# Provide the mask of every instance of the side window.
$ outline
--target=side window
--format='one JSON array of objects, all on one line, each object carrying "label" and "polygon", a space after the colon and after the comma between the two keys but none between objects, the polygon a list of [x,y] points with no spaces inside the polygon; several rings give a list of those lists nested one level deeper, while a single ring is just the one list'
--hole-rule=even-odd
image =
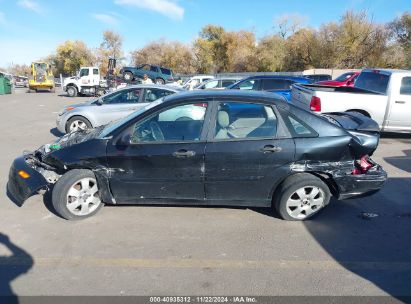
[{"label": "side window", "polygon": [[294,116],[289,113],[282,110],[283,117],[293,137],[316,137],[318,134],[311,128],[301,120]]},{"label": "side window", "polygon": [[131,103],[135,103],[139,101],[139,97],[141,93],[142,89],[132,89],[130,90],[122,90],[108,95],[103,98],[103,103],[106,104],[112,104]]},{"label": "side window", "polygon": [[158,70],[156,66],[151,66],[150,69],[152,72],[158,72]]},{"label": "side window", "polygon": [[290,87],[292,83],[291,81],[283,79],[264,79],[262,84],[263,90],[285,90],[290,89]]},{"label": "side window", "polygon": [[80,73],[80,77],[87,76],[89,76],[89,69],[81,69]]},{"label": "side window", "polygon": [[403,77],[402,80],[401,85],[400,94],[405,95],[411,95],[411,77]]},{"label": "side window", "polygon": [[150,69],[150,66],[149,65],[145,65],[140,69],[147,71],[151,70]]},{"label": "side window", "polygon": [[214,81],[207,82],[204,86],[205,89],[209,89],[218,87],[218,80],[214,80]]},{"label": "side window", "polygon": [[221,83],[221,87],[225,88],[235,83],[237,81],[233,80],[222,80]]},{"label": "side window", "polygon": [[174,93],[175,92],[159,89],[145,89],[145,92],[143,102],[152,102],[158,99]]},{"label": "side window", "polygon": [[204,119],[208,103],[201,103],[199,104],[194,104],[180,105],[154,114],[143,120],[136,123],[132,128],[131,143],[164,141],[199,141],[204,122]]},{"label": "side window", "polygon": [[93,69],[93,75],[98,75],[99,74],[99,70],[97,69]]},{"label": "side window", "polygon": [[230,139],[243,139],[275,137],[277,132],[277,118],[272,107],[260,104],[254,104],[231,102],[226,103],[220,103],[217,114],[215,135],[214,138],[219,140]]},{"label": "side window", "polygon": [[237,89],[244,90],[259,90],[260,82],[260,80],[252,79],[254,80],[249,80],[239,83],[236,87]]}]

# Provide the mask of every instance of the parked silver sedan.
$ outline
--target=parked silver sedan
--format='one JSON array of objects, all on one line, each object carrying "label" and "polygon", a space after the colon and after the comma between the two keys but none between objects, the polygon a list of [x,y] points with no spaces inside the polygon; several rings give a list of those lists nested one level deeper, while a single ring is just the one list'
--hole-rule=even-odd
[{"label": "parked silver sedan", "polygon": [[138,85],[128,86],[87,102],[66,107],[59,113],[56,122],[58,130],[63,133],[68,133],[89,128],[93,128],[124,117],[158,99],[183,90],[184,89],[168,86],[151,84],[149,85]]}]

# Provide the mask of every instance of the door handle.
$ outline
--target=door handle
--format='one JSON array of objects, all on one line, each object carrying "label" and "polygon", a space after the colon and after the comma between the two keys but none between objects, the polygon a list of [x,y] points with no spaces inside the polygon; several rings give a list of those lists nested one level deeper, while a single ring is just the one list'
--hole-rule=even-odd
[{"label": "door handle", "polygon": [[395,103],[400,104],[404,104],[407,102],[403,101],[395,101]]},{"label": "door handle", "polygon": [[268,145],[267,145],[263,147],[260,151],[264,153],[264,154],[269,153],[273,153],[282,151],[282,148],[278,146]]},{"label": "door handle", "polygon": [[173,156],[179,158],[187,158],[195,156],[196,153],[193,151],[188,151],[184,149],[180,149],[182,150],[179,150],[173,153]]}]

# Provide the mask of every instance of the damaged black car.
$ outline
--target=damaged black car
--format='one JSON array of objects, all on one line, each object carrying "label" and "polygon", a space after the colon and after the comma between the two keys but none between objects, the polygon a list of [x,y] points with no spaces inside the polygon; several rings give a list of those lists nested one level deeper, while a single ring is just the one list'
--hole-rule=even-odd
[{"label": "damaged black car", "polygon": [[343,199],[373,194],[382,187],[387,177],[385,171],[370,158],[379,143],[379,127],[372,119],[357,113],[335,113],[316,115],[290,105],[280,96],[271,93],[235,91],[203,91],[183,93],[169,96],[157,101],[125,118],[101,127],[68,134],[50,144],[46,144],[33,152],[27,152],[14,161],[9,172],[8,191],[10,197],[21,204],[29,197],[41,190],[51,191],[52,203],[59,216],[69,220],[86,218],[95,214],[105,204],[163,204],[274,207],[282,218],[288,220],[304,220],[310,218],[328,205],[332,196]]}]

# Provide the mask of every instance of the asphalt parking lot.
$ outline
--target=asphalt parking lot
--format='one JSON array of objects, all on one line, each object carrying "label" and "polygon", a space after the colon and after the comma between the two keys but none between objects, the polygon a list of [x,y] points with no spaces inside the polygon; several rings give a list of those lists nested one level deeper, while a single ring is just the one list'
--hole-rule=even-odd
[{"label": "asphalt parking lot", "polygon": [[132,206],[103,208],[96,216],[83,221],[71,222],[63,220],[49,211],[49,203],[39,194],[31,198],[20,208],[7,198],[6,189],[9,167],[13,159],[26,149],[32,150],[56,138],[55,120],[57,113],[62,107],[88,99],[63,97],[58,89],[56,93],[27,93],[19,89],[13,95],[0,96],[0,128],[1,132],[0,175],[0,295],[13,293],[19,295],[374,295],[411,295],[411,135],[384,135],[374,157],[388,171],[389,179],[383,190],[373,196],[342,202],[335,201],[313,220],[305,222],[288,222],[280,220],[271,210],[263,209]]}]

